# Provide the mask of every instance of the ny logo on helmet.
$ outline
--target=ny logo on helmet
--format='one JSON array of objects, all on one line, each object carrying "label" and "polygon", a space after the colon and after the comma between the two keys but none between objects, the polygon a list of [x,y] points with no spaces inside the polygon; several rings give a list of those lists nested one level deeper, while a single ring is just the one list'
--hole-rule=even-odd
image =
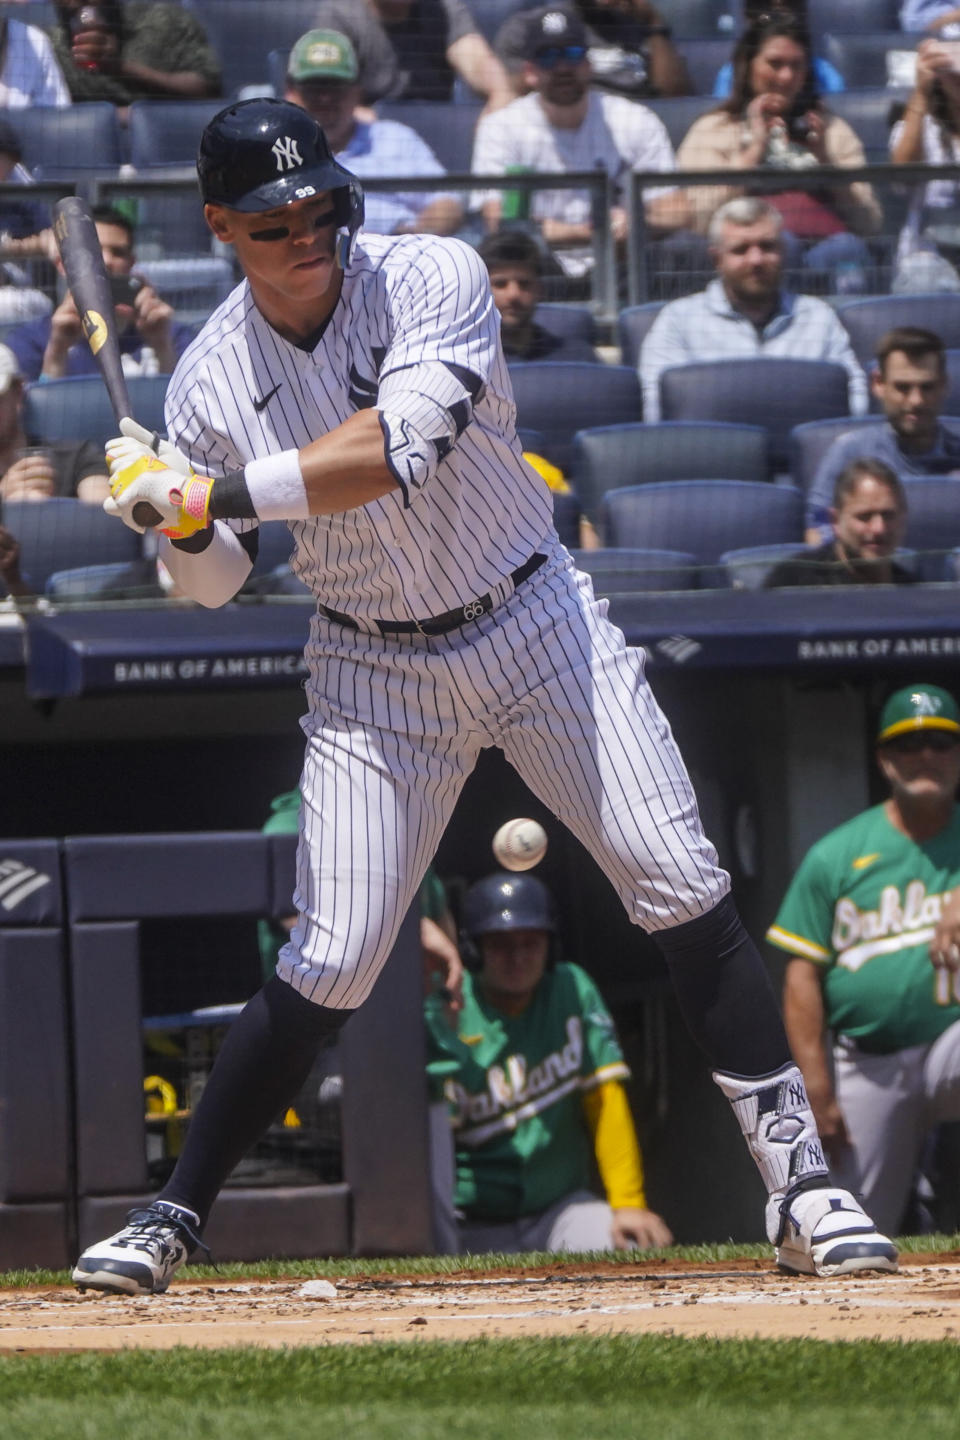
[{"label": "ny logo on helmet", "polygon": [[277,173],[282,173],[286,170],[291,170],[301,166],[303,162],[297,140],[289,136],[285,136],[276,140],[271,148],[277,164]]}]

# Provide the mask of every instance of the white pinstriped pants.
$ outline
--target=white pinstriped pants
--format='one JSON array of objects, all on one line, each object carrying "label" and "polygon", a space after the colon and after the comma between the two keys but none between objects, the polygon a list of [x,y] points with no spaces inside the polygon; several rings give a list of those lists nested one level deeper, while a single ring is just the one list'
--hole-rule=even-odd
[{"label": "white pinstriped pants", "polygon": [[300,917],[278,960],[278,973],[308,999],[333,1008],[355,1008],[368,996],[481,750],[496,744],[541,801],[573,831],[602,867],[634,922],[651,932],[679,924],[713,908],[730,887],[702,830],[691,785],[672,734],[644,679],[642,652],[627,647],[622,633],[606,619],[607,603],[594,598],[590,578],[576,570],[567,552],[554,540],[545,542],[549,560],[495,609],[443,636],[384,639],[316,617],[307,647],[309,710],[302,723],[307,739],[295,901]]}]

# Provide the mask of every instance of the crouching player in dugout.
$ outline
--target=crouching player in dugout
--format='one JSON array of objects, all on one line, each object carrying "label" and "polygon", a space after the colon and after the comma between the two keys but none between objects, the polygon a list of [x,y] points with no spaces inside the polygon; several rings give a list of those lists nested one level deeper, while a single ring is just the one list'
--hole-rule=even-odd
[{"label": "crouching player in dugout", "polygon": [[[438,1247],[455,1252],[585,1251],[663,1247],[673,1242],[664,1220],[646,1206],[641,1158],[624,1083],[629,1075],[610,1016],[593,982],[580,967],[556,960],[556,918],[549,890],[534,876],[496,873],[473,885],[464,898],[461,950],[466,966],[463,1009],[452,1019],[440,996],[427,998],[428,1070],[435,1093],[444,1095],[451,1111],[453,1158],[435,1154],[435,1170],[447,1169],[447,1183],[436,1174]],[[590,1190],[594,1157],[608,1199],[602,1201]]]}]

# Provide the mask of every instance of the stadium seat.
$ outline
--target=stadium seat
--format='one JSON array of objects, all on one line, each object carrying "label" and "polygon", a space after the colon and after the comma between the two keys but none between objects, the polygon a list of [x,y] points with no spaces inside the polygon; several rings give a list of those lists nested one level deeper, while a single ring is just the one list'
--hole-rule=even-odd
[{"label": "stadium seat", "polygon": [[121,582],[130,569],[130,560],[83,566],[56,571],[47,578],[44,589],[47,596],[58,601],[82,600],[86,601],[109,597],[112,589]]},{"label": "stadium seat", "polygon": [[644,105],[655,112],[663,122],[674,150],[678,148],[690,127],[700,116],[716,106],[717,101],[705,95],[660,98],[652,97],[643,101]]},{"label": "stadium seat", "polygon": [[5,502],[0,510],[0,521],[19,541],[21,549],[21,569],[24,579],[37,593],[42,593],[50,576],[57,572],[76,567],[81,560],[86,564],[129,563],[141,556],[142,544],[139,534],[104,512],[100,505],[87,503],[71,498],[56,497],[39,502]]},{"label": "stadium seat", "polygon": [[642,343],[665,302],[658,300],[639,305],[628,307],[620,311],[617,324],[618,339],[621,351],[621,363],[637,369]]},{"label": "stadium seat", "polygon": [[22,142],[24,163],[37,180],[68,178],[93,171],[107,172],[118,168],[121,162],[121,134],[114,105],[107,102],[87,102],[65,108],[37,107],[0,111],[0,117],[12,126]]},{"label": "stadium seat", "polygon": [[868,373],[873,366],[877,343],[886,332],[895,327],[907,325],[928,329],[939,335],[946,349],[960,347],[960,293],[942,293],[877,296],[845,301],[836,307],[836,313],[850,336],[852,346],[861,364]]},{"label": "stadium seat", "polygon": [[207,123],[224,105],[223,99],[185,99],[181,100],[141,100],[131,104],[129,112],[129,137],[131,162],[137,171],[160,167],[194,165],[200,138]]},{"label": "stadium seat", "polygon": [[794,484],[804,493],[808,492],[821,461],[830,447],[839,436],[866,425],[877,425],[877,415],[870,415],[810,422],[795,426],[788,438],[788,468]]},{"label": "stadium seat", "polygon": [[595,343],[595,322],[593,313],[587,306],[561,303],[542,303],[537,306],[534,319],[553,335],[563,338],[584,340],[591,344]]},{"label": "stadium seat", "polygon": [[377,114],[380,119],[389,119],[408,125],[428,144],[446,171],[451,174],[470,174],[475,130],[481,110],[480,103],[460,103],[440,101],[388,101],[378,104]]},{"label": "stadium seat", "polygon": [[905,544],[917,552],[921,572],[927,578],[941,578],[947,553],[960,544],[960,479],[948,476],[924,477],[902,477],[907,497],[908,512]]},{"label": "stadium seat", "polygon": [[[691,552],[701,565],[715,566],[720,556],[748,539],[754,544],[803,544],[803,498],[796,489],[754,482],[714,480],[690,480],[630,487],[607,492],[604,501],[604,530],[607,546],[664,548]],[[710,583],[718,583],[712,574],[707,577]]]},{"label": "stadium seat", "polygon": [[591,576],[597,597],[629,594],[641,591],[682,590],[696,588],[698,580],[696,557],[687,552],[668,550],[602,548],[590,550],[573,550],[573,557],[578,568]]},{"label": "stadium seat", "polygon": [[688,364],[667,369],[660,378],[661,416],[664,420],[719,420],[740,424],[765,426],[769,436],[771,467],[777,472],[788,464],[787,440],[790,429],[805,421],[838,417],[849,414],[847,371],[837,363],[765,357]]},{"label": "stadium seat", "polygon": [[693,96],[713,96],[717,73],[731,58],[736,37],[731,36],[677,40],[676,47],[686,64]]},{"label": "stadium seat", "polygon": [[[825,33],[822,37],[821,47],[823,56],[832,63],[844,78],[848,89],[884,87],[888,82],[887,52],[915,50],[917,38],[898,30],[890,30],[878,33],[874,30],[855,33]],[[844,5],[838,5],[837,12],[843,13]]]},{"label": "stadium seat", "polygon": [[259,523],[258,550],[252,573],[256,576],[267,575],[283,565],[289,566],[289,561],[294,549],[294,541],[292,532],[286,521],[274,520]]},{"label": "stadium seat", "polygon": [[220,60],[223,94],[230,97],[246,86],[265,86],[268,82],[267,52],[271,48],[290,49],[298,38],[316,24],[316,0],[245,0],[191,0],[191,8],[201,21]]},{"label": "stadium seat", "polygon": [[905,103],[909,92],[901,89],[889,88],[868,88],[864,89],[850,89],[829,95],[826,99],[828,109],[849,124],[862,141],[868,163],[887,163],[889,159],[889,136],[892,125],[892,113],[899,104]]},{"label": "stadium seat", "polygon": [[705,38],[725,34],[729,36],[732,45],[736,28],[735,12],[737,8],[736,0],[666,0],[662,7],[663,19],[671,25],[675,36],[685,38]]},{"label": "stadium seat", "polygon": [[603,494],[610,489],[641,484],[692,479],[735,479],[762,482],[768,480],[767,435],[763,428],[704,422],[667,422],[659,424],[628,424],[589,428],[578,432],[574,438],[570,479],[581,499],[584,511],[593,522],[598,524]]},{"label": "stadium seat", "polygon": [[560,491],[552,491],[554,525],[561,543],[571,549],[580,543],[580,522],[581,512],[579,499],[573,490],[564,492]]},{"label": "stadium seat", "polygon": [[951,415],[960,415],[960,348],[953,349],[949,348],[945,351],[945,359],[948,377],[948,387],[944,402],[944,413]]},{"label": "stadium seat", "polygon": [[[818,42],[827,33],[847,33],[859,35],[898,31],[900,0],[840,0],[806,0],[806,22],[811,34]],[[902,48],[910,48],[908,39]]]},{"label": "stadium seat", "polygon": [[[24,414],[24,426],[27,433],[41,441],[86,439],[101,445],[117,433],[117,426],[106,390],[99,376],[83,376],[33,384],[27,387]],[[149,377],[130,377],[127,382],[133,416],[148,429],[165,432],[163,405],[169,376],[160,375]]]},{"label": "stadium seat", "polygon": [[137,269],[173,308],[178,322],[199,328],[212,312],[229,294],[237,282],[232,263],[225,257],[200,256],[138,262]]},{"label": "stadium seat", "polygon": [[[11,16],[25,24],[46,28],[57,24],[57,15],[54,0],[19,0]],[[11,8],[8,4],[7,9],[9,14]]]},{"label": "stadium seat", "polygon": [[589,426],[640,420],[641,394],[637,373],[628,367],[574,362],[529,362],[511,366],[510,373],[520,426],[541,431],[544,437],[546,457],[566,472],[570,469],[573,436],[579,430]]},{"label": "stadium seat", "polygon": [[733,549],[722,554],[719,558],[722,582],[729,588],[755,590],[763,588],[770,571],[781,561],[803,549],[801,542],[787,542]]},{"label": "stadium seat", "polygon": [[531,8],[530,0],[472,0],[469,9],[481,34],[492,44],[501,25],[516,12]]}]

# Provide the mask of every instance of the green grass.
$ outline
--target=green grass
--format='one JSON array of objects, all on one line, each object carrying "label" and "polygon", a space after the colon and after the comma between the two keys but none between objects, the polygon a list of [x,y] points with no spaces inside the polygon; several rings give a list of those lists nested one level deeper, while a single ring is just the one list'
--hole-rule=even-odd
[{"label": "green grass", "polygon": [[950,1342],[904,1344],[685,1340],[660,1336],[429,1343],[317,1349],[139,1352],[112,1355],[14,1356],[0,1361],[0,1409],[3,1440],[230,1440],[310,1440],[314,1437],[438,1440],[448,1436],[476,1440],[597,1440],[641,1436],[657,1440],[762,1440],[799,1433],[823,1440],[951,1440],[957,1436],[960,1377],[956,1346]]},{"label": "green grass", "polygon": [[[636,1264],[639,1259],[679,1259],[705,1264],[748,1258],[771,1259],[770,1245],[725,1243],[687,1246],[647,1252],[604,1252],[581,1256],[544,1253],[468,1256],[435,1256],[361,1259],[347,1258],[224,1263],[216,1267],[208,1264],[191,1265],[186,1273],[197,1278],[243,1279],[258,1280],[362,1277],[366,1276],[463,1274],[473,1271],[510,1270],[570,1263],[597,1261],[616,1264]],[[30,1286],[60,1286],[71,1284],[69,1270],[20,1269],[0,1273],[0,1290]],[[960,1250],[960,1233],[902,1237],[897,1242],[903,1253],[943,1253]]]}]

